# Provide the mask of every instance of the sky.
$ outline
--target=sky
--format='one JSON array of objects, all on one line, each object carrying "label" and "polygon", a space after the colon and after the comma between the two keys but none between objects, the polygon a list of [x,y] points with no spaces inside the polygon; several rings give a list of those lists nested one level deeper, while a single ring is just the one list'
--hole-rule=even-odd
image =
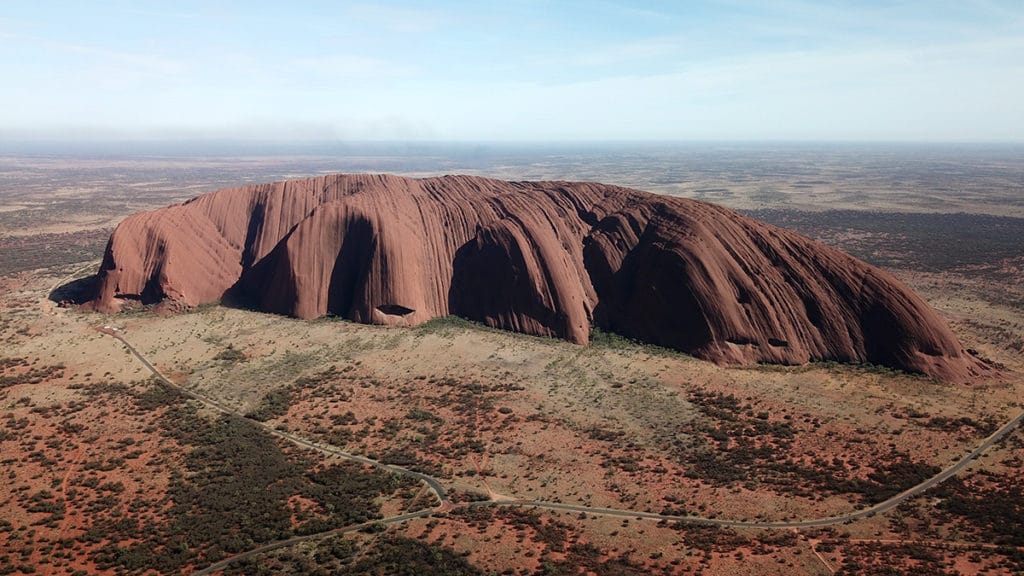
[{"label": "sky", "polygon": [[1024,0],[896,1],[787,0],[702,2],[485,0],[416,2],[274,1],[0,0],[0,139],[164,139],[516,141],[737,140],[1024,142]]}]

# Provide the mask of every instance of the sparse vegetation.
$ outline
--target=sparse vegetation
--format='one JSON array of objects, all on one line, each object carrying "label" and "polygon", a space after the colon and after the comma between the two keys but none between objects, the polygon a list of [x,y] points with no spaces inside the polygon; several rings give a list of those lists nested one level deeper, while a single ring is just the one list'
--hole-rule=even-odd
[{"label": "sparse vegetation", "polygon": [[[408,486],[407,480],[363,469],[358,465],[346,462],[317,467],[303,455],[285,453],[272,437],[245,420],[225,415],[209,422],[193,405],[154,386],[136,396],[146,409],[163,411],[159,420],[166,435],[187,448],[184,474],[173,474],[167,498],[166,521],[140,522],[117,518],[101,520],[92,528],[109,541],[91,556],[98,567],[136,570],[145,567],[167,572],[192,564],[210,563],[226,555],[245,551],[260,543],[287,538],[292,535],[318,532],[379,517],[376,498]],[[296,496],[310,502],[312,507],[292,508],[287,503]],[[99,470],[113,470],[122,464],[101,462],[93,467]],[[115,490],[116,486],[97,485],[97,490]]]},{"label": "sparse vegetation", "polygon": [[0,389],[23,384],[37,384],[52,379],[62,377],[65,369],[65,365],[46,365],[38,366],[24,358],[7,357],[9,358],[0,358]]},{"label": "sparse vegetation", "polygon": [[[934,496],[941,499],[938,509],[949,515],[943,520],[957,523],[958,528],[970,530],[982,542],[1019,548],[1024,547],[1024,525],[1021,521],[1024,516],[1024,483],[1017,474],[977,474],[972,477],[948,479],[935,491]],[[1020,558],[1022,566],[1017,569],[1024,569],[1024,558]]]},{"label": "sparse vegetation", "polygon": [[292,398],[293,394],[292,387],[285,387],[272,390],[265,395],[259,405],[253,410],[247,413],[246,417],[262,422],[286,414],[292,402]]},{"label": "sparse vegetation", "polygon": [[228,346],[214,356],[214,359],[226,363],[237,363],[245,360],[245,355],[231,344],[228,345]]},{"label": "sparse vegetation", "polygon": [[450,549],[391,534],[384,534],[369,543],[354,539],[336,537],[323,540],[308,554],[294,549],[278,552],[264,558],[241,561],[231,565],[223,572],[227,575],[280,574],[278,573],[355,575],[376,574],[412,575],[429,574],[439,574],[447,576],[473,576],[485,574]]},{"label": "sparse vegetation", "polygon": [[[81,179],[73,160],[21,160],[6,189],[23,206],[1,211],[0,246],[0,347],[8,357],[0,359],[0,573],[184,572],[261,543],[435,505],[422,485],[293,449],[264,434],[252,422],[216,416],[155,380],[114,342],[90,329],[107,321],[128,326],[127,338],[174,380],[294,434],[425,472],[442,480],[455,504],[505,496],[706,517],[776,520],[828,516],[881,500],[943,468],[1019,409],[1020,384],[1015,375],[1024,349],[1019,244],[1020,222],[965,214],[934,216],[779,212],[770,216],[890,268],[945,311],[973,354],[1001,372],[999,385],[949,386],[876,366],[817,363],[802,367],[722,369],[595,329],[590,348],[508,334],[458,318],[438,319],[414,329],[382,328],[335,321],[301,322],[210,304],[171,318],[154,316],[149,305],[115,317],[41,307],[54,283],[101,254],[111,226],[125,211],[162,205],[244,176],[262,180],[285,170],[271,160],[247,162],[244,169],[167,159],[172,168],[126,166],[93,193],[72,191]],[[1014,574],[1023,570],[1019,475],[1024,449],[1018,433],[979,459],[963,474],[886,514],[831,529],[759,532],[490,507],[462,508],[405,524],[375,524],[364,532],[313,540],[232,566],[227,573],[374,573],[409,567],[422,573],[646,574],[651,573],[799,573],[823,568],[812,549],[841,574],[970,572]],[[745,195],[742,182],[700,182],[707,174],[664,189],[728,202],[731,194],[758,202],[800,201],[784,184]],[[945,183],[963,190],[999,189],[988,178],[944,174]],[[997,212],[1021,209],[1018,197],[977,199]],[[876,199],[887,180],[877,172],[857,193]],[[33,232],[78,227],[86,210],[102,225],[82,232]],[[798,191],[832,187],[824,176],[802,179]],[[337,159],[286,171],[336,168]],[[942,171],[913,171],[919,179]]]}]

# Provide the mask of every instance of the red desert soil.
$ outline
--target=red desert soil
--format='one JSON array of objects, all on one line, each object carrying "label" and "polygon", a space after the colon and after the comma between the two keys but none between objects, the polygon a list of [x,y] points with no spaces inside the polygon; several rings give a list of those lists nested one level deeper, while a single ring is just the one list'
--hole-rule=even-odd
[{"label": "red desert soil", "polygon": [[[139,523],[163,521],[171,472],[182,465],[176,456],[182,448],[167,438],[137,432],[152,424],[155,413],[139,409],[116,392],[127,386],[103,380],[84,383],[78,375],[65,375],[65,369],[19,358],[0,358],[0,401],[10,408],[0,421],[0,451],[4,456],[4,481],[0,486],[0,547],[5,559],[0,564],[16,559],[20,571],[48,574],[68,574],[82,569],[90,573],[100,572],[93,556],[117,536],[102,529],[128,518]],[[117,543],[127,545],[132,541],[122,540]]]},{"label": "red desert soil", "polygon": [[759,222],[717,205],[594,183],[510,182],[465,176],[413,179],[387,175],[334,175],[221,190],[177,205],[128,217],[112,234],[100,271],[100,287],[92,305],[101,311],[117,311],[124,299],[194,305],[235,297],[262,310],[309,318],[332,314],[365,323],[412,326],[450,313],[501,328],[587,343],[592,326],[724,364],[799,363],[825,359],[879,364],[952,381],[965,381],[983,369],[924,301],[889,274],[801,235]]}]

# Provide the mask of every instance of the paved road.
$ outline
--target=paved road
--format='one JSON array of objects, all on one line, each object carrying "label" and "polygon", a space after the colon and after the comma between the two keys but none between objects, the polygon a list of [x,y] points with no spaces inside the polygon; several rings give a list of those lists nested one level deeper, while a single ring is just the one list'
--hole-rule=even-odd
[{"label": "paved road", "polygon": [[317,443],[278,429],[268,424],[251,419],[223,404],[178,385],[166,377],[118,332],[101,331],[119,340],[129,351],[145,365],[147,369],[165,385],[222,413],[245,419],[272,435],[286,440],[302,447],[376,467],[389,472],[414,478],[425,483],[438,499],[440,505],[448,501],[447,493],[442,485],[433,477],[397,466],[382,463],[369,458],[349,453],[332,446]]},{"label": "paved road", "polygon": [[[993,433],[971,452],[952,465],[924,481],[880,503],[842,515],[807,520],[766,522],[762,521],[746,521],[688,516],[667,515],[649,512],[584,506],[539,500],[516,500],[471,502],[467,506],[518,506],[613,516],[673,521],[726,527],[787,529],[831,526],[857,520],[888,511],[909,499],[924,492],[958,473],[1024,421],[1023,412]],[[329,446],[318,444],[260,422],[252,421],[269,433],[302,446],[374,466],[395,473],[413,477],[426,483],[442,503],[449,501],[442,485],[433,477],[396,466],[384,464],[368,458],[348,453]],[[188,396],[226,413],[241,417],[245,417],[219,403],[175,384],[161,374],[153,365],[119,334],[112,335],[119,340],[161,381]]]},{"label": "paved road", "polygon": [[257,555],[308,541],[321,539],[336,535],[357,531],[376,524],[390,524],[404,522],[411,519],[426,517],[434,513],[434,510],[428,509],[392,517],[376,520],[319,533],[300,536],[275,542],[232,556],[193,573],[193,576],[207,576],[224,569],[230,565]]},{"label": "paved road", "polygon": [[689,516],[680,516],[606,508],[599,508],[536,500],[523,500],[500,502],[472,502],[469,506],[518,506],[575,512],[581,512],[621,517],[655,519],[725,527],[789,529],[832,526],[861,519],[885,512],[937,485],[960,472],[974,460],[1021,424],[1024,419],[1024,411],[997,430],[971,452],[952,465],[924,481],[878,504],[842,515],[808,520],[767,522],[730,520]]},{"label": "paved road", "polygon": [[[523,507],[629,518],[647,519],[736,528],[787,529],[832,526],[854,521],[885,512],[922,493],[955,475],[1017,427],[1024,421],[1024,411],[997,430],[972,451],[950,466],[924,481],[880,503],[842,515],[806,520],[765,522],[732,520],[692,516],[668,515],[642,511],[584,506],[539,500],[482,501],[457,505],[472,507],[496,507],[500,506]],[[373,466],[390,472],[415,478],[425,483],[438,498],[438,508],[390,518],[380,522],[393,523],[434,514],[451,505],[445,490],[438,480],[428,475],[379,462],[369,458],[345,452],[334,447],[313,442],[258,421],[247,419],[269,433],[300,446]],[[160,372],[119,333],[112,334],[164,384],[204,404],[224,413],[244,418],[243,415],[220,403],[178,385],[168,379]],[[364,524],[329,532],[299,537],[271,544],[246,553],[247,556],[346,531],[359,530]],[[196,574],[209,574],[219,565],[221,569],[233,560],[228,559]]]}]

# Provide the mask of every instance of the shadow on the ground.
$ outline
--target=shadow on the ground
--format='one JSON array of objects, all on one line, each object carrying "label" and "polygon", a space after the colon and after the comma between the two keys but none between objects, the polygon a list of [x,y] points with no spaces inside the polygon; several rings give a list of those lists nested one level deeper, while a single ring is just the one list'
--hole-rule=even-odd
[{"label": "shadow on the ground", "polygon": [[87,277],[73,280],[54,289],[48,296],[49,300],[56,303],[75,304],[75,305],[82,304],[90,300],[95,295],[97,286],[98,279],[98,275],[92,275]]}]

